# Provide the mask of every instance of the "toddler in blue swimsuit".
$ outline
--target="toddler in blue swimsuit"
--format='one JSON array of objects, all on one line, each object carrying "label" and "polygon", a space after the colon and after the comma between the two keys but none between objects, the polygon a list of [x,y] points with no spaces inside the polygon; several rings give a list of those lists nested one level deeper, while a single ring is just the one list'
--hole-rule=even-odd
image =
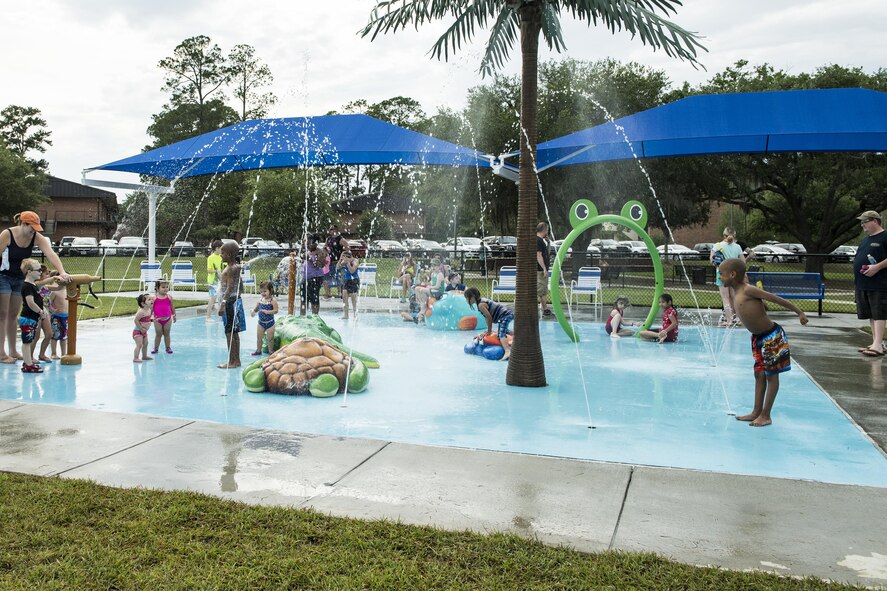
[{"label": "toddler in blue swimsuit", "polygon": [[251,354],[254,356],[262,355],[263,339],[267,340],[267,349],[269,354],[274,352],[274,336],[275,316],[278,312],[279,308],[275,297],[273,284],[269,281],[263,281],[260,286],[261,294],[261,299],[258,301],[251,314],[254,318],[258,313],[257,336],[257,349]]}]

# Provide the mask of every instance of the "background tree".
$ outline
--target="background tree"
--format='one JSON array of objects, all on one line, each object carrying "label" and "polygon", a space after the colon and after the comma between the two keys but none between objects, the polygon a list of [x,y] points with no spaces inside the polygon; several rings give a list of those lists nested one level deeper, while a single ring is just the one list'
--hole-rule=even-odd
[{"label": "background tree", "polygon": [[185,39],[174,50],[173,55],[160,60],[158,66],[165,74],[164,91],[169,91],[172,96],[171,101],[173,105],[189,103],[201,106],[205,104],[211,95],[215,93],[222,94],[223,87],[228,81],[228,71],[220,47],[207,36],[201,35]]},{"label": "background tree", "polygon": [[249,45],[242,44],[234,46],[228,57],[227,73],[234,97],[237,101],[240,121],[264,117],[277,100],[276,96],[270,92],[261,92],[261,89],[268,87],[273,83],[273,77],[269,67],[258,59],[255,54],[255,49]]},{"label": "background tree", "polygon": [[[687,159],[692,166],[698,165],[706,167],[696,178],[709,184],[704,190],[713,198],[739,206],[745,211],[759,211],[763,217],[751,216],[750,220],[766,220],[765,228],[756,223],[752,226],[757,236],[802,243],[809,253],[828,253],[836,247],[859,236],[858,216],[863,210],[887,210],[887,157],[882,153],[786,153],[744,155]],[[790,74],[766,64],[751,66],[743,60],[717,74],[708,82],[691,91],[686,88],[676,94],[743,92],[798,89],[851,87],[887,91],[887,70],[881,69],[869,75],[860,69],[833,65],[820,67],[812,73]],[[806,257],[807,271],[821,272],[826,257]]]},{"label": "background tree", "polygon": [[34,168],[32,164],[13,151],[6,147],[4,141],[0,140],[0,219],[7,218],[11,219],[14,214],[26,210],[36,210],[46,199],[43,192],[47,183],[46,175]]},{"label": "background tree", "polygon": [[381,211],[368,210],[362,213],[358,221],[357,231],[359,236],[367,241],[390,239],[394,239],[394,227],[390,217]]},{"label": "background tree", "polygon": [[52,142],[49,138],[52,132],[47,129],[47,122],[41,115],[41,111],[34,107],[26,107],[15,105],[11,105],[0,111],[0,138],[9,150],[26,160],[37,170],[43,172],[48,172],[48,162],[44,159],[33,159],[28,157],[29,152],[34,151],[45,154],[47,146],[51,146]]},{"label": "background tree", "polygon": [[534,166],[537,131],[537,94],[538,44],[541,31],[549,47],[561,51],[564,47],[559,20],[561,11],[571,12],[574,17],[592,24],[604,22],[612,32],[623,28],[640,38],[642,42],[665,50],[667,54],[694,62],[698,43],[695,36],[659,16],[656,12],[672,13],[680,2],[676,0],[638,0],[632,3],[613,0],[591,3],[581,0],[548,1],[542,0],[507,0],[478,3],[470,0],[379,0],[362,35],[375,35],[442,19],[453,19],[453,23],[432,49],[432,54],[445,59],[465,41],[469,41],[477,28],[491,23],[491,35],[479,68],[484,75],[501,67],[516,40],[520,39],[522,60],[521,79],[521,96],[520,173],[518,197],[517,246],[517,278],[515,304],[515,338],[506,378],[508,385],[544,386],[546,382],[538,327],[535,288],[535,228],[537,221],[537,181]]}]

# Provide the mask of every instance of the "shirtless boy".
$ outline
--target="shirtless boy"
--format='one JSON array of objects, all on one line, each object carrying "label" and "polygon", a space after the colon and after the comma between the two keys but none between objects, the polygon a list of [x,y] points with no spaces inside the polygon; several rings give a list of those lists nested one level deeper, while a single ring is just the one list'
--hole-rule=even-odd
[{"label": "shirtless boy", "polygon": [[735,311],[745,328],[752,334],[751,343],[754,360],[755,392],[754,408],[750,414],[735,417],[741,421],[750,421],[750,425],[757,427],[766,426],[772,423],[771,412],[779,387],[779,374],[790,369],[790,350],[788,340],[782,327],[767,317],[764,301],[773,302],[798,314],[800,323],[804,326],[809,322],[804,312],[786,300],[745,282],[746,265],[741,258],[731,258],[721,263],[718,270],[721,282],[724,286],[735,290]]}]

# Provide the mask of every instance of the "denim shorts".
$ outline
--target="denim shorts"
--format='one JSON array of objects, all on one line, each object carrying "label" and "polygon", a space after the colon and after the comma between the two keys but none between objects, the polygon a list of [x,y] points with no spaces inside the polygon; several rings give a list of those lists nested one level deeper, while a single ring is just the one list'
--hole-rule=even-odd
[{"label": "denim shorts", "polygon": [[0,294],[11,294],[20,296],[24,281],[24,277],[20,278],[15,278],[0,272]]}]

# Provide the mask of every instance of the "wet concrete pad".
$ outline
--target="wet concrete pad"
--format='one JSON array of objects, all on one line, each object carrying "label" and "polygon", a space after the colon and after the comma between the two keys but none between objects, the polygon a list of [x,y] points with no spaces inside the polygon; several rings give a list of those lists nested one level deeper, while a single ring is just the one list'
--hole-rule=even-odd
[{"label": "wet concrete pad", "polygon": [[887,514],[887,489],[868,487],[824,484],[813,482],[639,467],[635,470],[615,541],[615,549],[634,551],[653,551],[689,564],[709,564],[734,569],[762,569],[785,575],[813,575],[834,580],[869,585],[887,583],[887,530],[882,517]]},{"label": "wet concrete pad", "polygon": [[118,413],[109,413],[33,404],[22,404],[17,407],[0,413],[0,470],[41,475],[54,475],[117,452],[146,441],[187,424],[187,420],[162,418]]},{"label": "wet concrete pad", "polygon": [[114,456],[69,472],[65,476],[90,479],[111,486],[158,488],[168,490],[189,490],[256,504],[297,505],[309,497],[329,492],[331,484],[383,447],[385,442],[362,439],[352,439],[300,434],[244,427],[195,422],[186,427]]},{"label": "wet concrete pad", "polygon": [[452,530],[468,529],[483,532],[511,532],[552,544],[562,544],[586,551],[606,550],[613,533],[630,471],[629,466],[513,454],[392,443],[366,463],[342,480],[331,494],[310,500],[309,505],[323,512],[343,516],[374,519],[383,518],[419,525],[432,525]]},{"label": "wet concrete pad", "polygon": [[0,400],[0,413],[14,408],[21,405],[21,403],[14,401]]}]

